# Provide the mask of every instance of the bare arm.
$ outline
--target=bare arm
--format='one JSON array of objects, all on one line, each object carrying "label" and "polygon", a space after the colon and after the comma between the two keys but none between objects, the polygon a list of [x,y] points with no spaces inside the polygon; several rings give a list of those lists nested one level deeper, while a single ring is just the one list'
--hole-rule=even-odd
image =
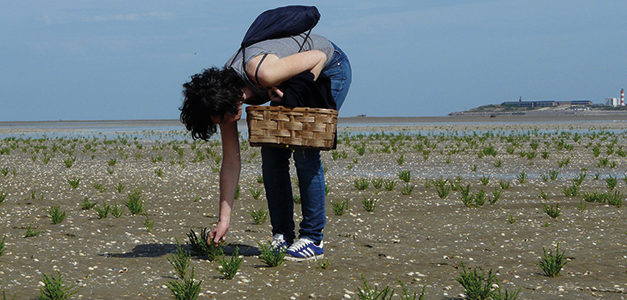
[{"label": "bare arm", "polygon": [[[258,74],[259,83],[266,87],[270,87],[278,85],[284,81],[298,74],[308,70],[313,73],[316,80],[326,63],[327,58],[325,53],[319,50],[311,50],[294,54],[286,57],[280,58],[272,54],[268,55],[259,68]],[[257,66],[261,60],[262,55],[251,59],[247,64],[246,71],[249,77],[254,79]]]},{"label": "bare arm", "polygon": [[230,122],[224,122],[220,123],[220,127],[222,142],[223,156],[220,174],[220,189],[219,212],[219,218],[218,223],[210,233],[210,237],[213,242],[217,244],[223,240],[230,226],[230,221],[231,213],[234,202],[234,198],[240,174],[241,164],[239,142],[237,127],[237,120]]}]

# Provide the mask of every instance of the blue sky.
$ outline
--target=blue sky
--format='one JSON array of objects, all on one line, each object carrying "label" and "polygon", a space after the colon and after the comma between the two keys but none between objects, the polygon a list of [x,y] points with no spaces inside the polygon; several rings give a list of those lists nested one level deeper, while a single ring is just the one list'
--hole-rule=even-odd
[{"label": "blue sky", "polygon": [[0,121],[135,119],[176,119],[182,98],[181,85],[193,74],[214,65],[221,66],[236,50],[251,21],[263,10],[289,4],[317,5],[322,17],[314,32],[329,37],[349,55],[353,70],[353,84],[340,115],[399,116],[438,116],[484,104],[515,100],[520,96],[528,100],[566,100],[583,99],[600,102],[607,97],[617,97],[620,89],[627,87],[627,1],[582,1],[578,0],[526,1],[467,1],[459,0],[407,1],[335,0],[295,2],[275,1],[0,1]]}]

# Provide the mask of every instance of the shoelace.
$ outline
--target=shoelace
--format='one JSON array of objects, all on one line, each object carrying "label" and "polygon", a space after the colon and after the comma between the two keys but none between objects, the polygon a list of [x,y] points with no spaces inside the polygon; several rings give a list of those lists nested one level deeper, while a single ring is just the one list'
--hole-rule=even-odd
[{"label": "shoelace", "polygon": [[299,251],[303,248],[305,248],[308,244],[313,243],[312,241],[304,239],[299,239],[289,248],[294,250],[291,251]]}]

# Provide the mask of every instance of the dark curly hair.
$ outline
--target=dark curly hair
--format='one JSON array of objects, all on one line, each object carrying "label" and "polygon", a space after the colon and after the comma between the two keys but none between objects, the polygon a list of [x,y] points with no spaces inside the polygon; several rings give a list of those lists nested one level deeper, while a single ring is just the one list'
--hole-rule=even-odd
[{"label": "dark curly hair", "polygon": [[229,68],[220,69],[213,67],[209,69],[206,69],[201,73],[191,76],[191,80],[183,85],[183,91],[184,99],[182,105],[179,109],[181,111],[180,120],[191,133],[194,140],[197,139],[208,140],[210,136],[216,132],[216,124],[212,122],[211,117],[216,116],[222,117],[225,113],[238,114],[238,102],[242,96],[242,89],[245,85],[244,81],[239,77],[235,71]]}]

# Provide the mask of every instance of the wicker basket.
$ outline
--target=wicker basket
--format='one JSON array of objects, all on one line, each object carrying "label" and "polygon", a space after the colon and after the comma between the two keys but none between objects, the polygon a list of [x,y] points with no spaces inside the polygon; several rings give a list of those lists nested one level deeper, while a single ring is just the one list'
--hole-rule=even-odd
[{"label": "wicker basket", "polygon": [[250,106],[246,108],[250,146],[269,146],[303,148],[323,150],[334,149],[338,110],[330,109],[311,108],[303,107],[287,108],[282,106]]}]

